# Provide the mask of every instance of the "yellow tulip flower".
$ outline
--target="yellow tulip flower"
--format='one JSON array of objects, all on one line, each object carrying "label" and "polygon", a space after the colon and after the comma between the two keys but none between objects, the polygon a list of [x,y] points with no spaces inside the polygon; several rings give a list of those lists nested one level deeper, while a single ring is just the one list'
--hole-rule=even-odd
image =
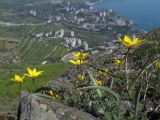
[{"label": "yellow tulip flower", "polygon": [[106,67],[106,69],[97,69],[97,72],[102,75],[104,75],[109,71]]},{"label": "yellow tulip flower", "polygon": [[42,71],[37,71],[35,67],[33,70],[29,68],[27,68],[28,74],[24,74],[28,76],[28,77],[35,78],[42,74],[44,72]]},{"label": "yellow tulip flower", "polygon": [[117,59],[114,61],[115,65],[120,66],[124,63],[121,59]]},{"label": "yellow tulip flower", "polygon": [[14,79],[10,79],[13,81],[14,81],[18,83],[22,83],[24,79],[24,76],[22,76],[22,77],[16,74],[15,75]]},{"label": "yellow tulip flower", "polygon": [[77,59],[78,60],[69,60],[69,64],[70,63],[74,65],[79,65],[86,64],[88,62],[86,61],[85,61]]},{"label": "yellow tulip flower", "polygon": [[127,35],[126,34],[123,40],[122,39],[118,37],[118,38],[122,43],[123,44],[128,48],[131,48],[135,46],[140,44],[141,43],[145,41],[143,40],[141,40],[137,38],[134,38],[133,40]]},{"label": "yellow tulip flower", "polygon": [[84,53],[78,52],[77,53],[73,53],[73,56],[77,57],[76,58],[81,60],[86,58],[87,54],[88,53]]},{"label": "yellow tulip flower", "polygon": [[59,94],[51,90],[48,90],[47,92],[50,96],[58,98],[59,96]]},{"label": "yellow tulip flower", "polygon": [[84,75],[80,74],[76,76],[78,77],[77,78],[80,80],[84,80],[85,79]]},{"label": "yellow tulip flower", "polygon": [[98,79],[97,78],[96,83],[97,85],[102,86],[103,85],[103,81]]},{"label": "yellow tulip flower", "polygon": [[160,60],[158,60],[155,62],[155,66],[160,69]]}]

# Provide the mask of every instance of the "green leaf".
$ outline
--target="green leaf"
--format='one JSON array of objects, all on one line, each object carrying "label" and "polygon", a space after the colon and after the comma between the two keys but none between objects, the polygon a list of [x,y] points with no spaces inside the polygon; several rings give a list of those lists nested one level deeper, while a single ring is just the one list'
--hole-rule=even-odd
[{"label": "green leaf", "polygon": [[[93,82],[94,86],[98,86],[95,79],[94,78],[92,74],[88,71],[88,72],[90,78]],[[99,96],[100,97],[102,97],[102,93],[100,89],[96,89]]]},{"label": "green leaf", "polygon": [[114,96],[114,97],[119,103],[119,95],[109,88],[108,87],[96,86],[87,86],[89,87],[78,88],[79,90],[83,90],[94,89],[105,90],[103,91],[107,92],[113,96]]},{"label": "green leaf", "polygon": [[138,109],[138,105],[140,96],[141,88],[141,83],[140,83],[136,92],[135,97],[135,113],[134,117],[136,120]]}]

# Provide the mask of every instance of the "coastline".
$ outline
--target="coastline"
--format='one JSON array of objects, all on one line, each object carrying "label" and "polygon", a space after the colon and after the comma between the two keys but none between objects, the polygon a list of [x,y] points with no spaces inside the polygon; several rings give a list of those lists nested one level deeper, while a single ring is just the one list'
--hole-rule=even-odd
[{"label": "coastline", "polygon": [[[92,6],[95,5],[97,5],[95,4],[105,1],[103,0],[99,0],[96,2],[90,3],[90,7],[91,5],[95,11],[96,10],[98,9],[94,9],[96,8]],[[149,32],[148,31],[144,29],[139,27],[136,25],[135,24],[135,28],[145,33],[145,34]],[[120,16],[124,17],[128,20],[130,19],[126,18],[127,17],[122,15],[121,15]],[[109,9],[112,9],[118,16],[119,14],[116,12],[111,8]],[[105,9],[107,9],[107,7],[105,8],[100,8],[100,10]],[[138,20],[137,23],[139,23]],[[130,20],[132,20],[131,18]]]},{"label": "coastline", "polygon": [[99,0],[95,2],[85,2],[86,5],[92,6],[98,3],[103,2],[103,0]]}]

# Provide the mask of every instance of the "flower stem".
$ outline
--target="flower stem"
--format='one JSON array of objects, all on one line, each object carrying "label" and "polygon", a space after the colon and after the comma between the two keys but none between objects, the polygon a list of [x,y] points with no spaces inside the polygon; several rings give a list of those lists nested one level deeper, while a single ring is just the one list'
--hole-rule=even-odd
[{"label": "flower stem", "polygon": [[34,85],[35,83],[35,78],[32,78],[32,81]]},{"label": "flower stem", "polygon": [[[82,61],[83,60],[79,59],[80,60],[80,64],[78,66],[77,71],[77,75],[81,74],[82,69],[81,65]],[[77,88],[79,83],[78,84],[78,79],[76,79],[75,84],[75,88]]]},{"label": "flower stem", "polygon": [[112,89],[114,82],[113,77],[111,81],[110,89]]},{"label": "flower stem", "polygon": [[128,60],[126,56],[125,63],[125,68],[126,80],[126,90],[128,91],[129,86],[128,83],[129,85],[128,76]]},{"label": "flower stem", "polygon": [[20,86],[22,89],[22,83],[20,81]]},{"label": "flower stem", "polygon": [[125,61],[125,69],[126,81],[126,90],[128,93],[129,85],[129,80],[128,76],[129,78],[128,73],[128,58],[129,50],[131,49],[128,49],[126,54]]}]

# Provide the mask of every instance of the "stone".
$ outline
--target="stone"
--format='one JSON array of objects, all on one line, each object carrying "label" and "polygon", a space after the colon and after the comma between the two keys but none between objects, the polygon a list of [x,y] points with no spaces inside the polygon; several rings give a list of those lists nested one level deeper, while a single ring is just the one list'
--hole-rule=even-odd
[{"label": "stone", "polygon": [[129,111],[129,112],[133,111],[134,107],[133,103],[131,103],[131,102],[127,100],[122,100],[124,101],[120,101],[120,105],[123,111]]},{"label": "stone", "polygon": [[35,94],[31,94],[23,92],[21,92],[19,107],[18,114],[18,119],[21,120],[98,120],[98,119],[89,114],[79,110],[63,105],[55,101],[50,100],[43,97]]}]

